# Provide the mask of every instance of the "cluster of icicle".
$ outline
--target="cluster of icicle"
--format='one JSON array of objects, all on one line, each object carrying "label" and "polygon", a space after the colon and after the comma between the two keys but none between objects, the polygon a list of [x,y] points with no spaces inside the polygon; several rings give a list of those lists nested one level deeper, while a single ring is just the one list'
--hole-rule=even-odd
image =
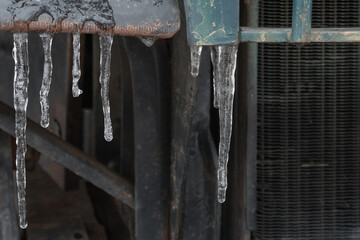
[{"label": "cluster of icicle", "polygon": [[[219,109],[220,135],[218,166],[218,200],[221,204],[226,200],[227,179],[227,166],[229,155],[232,127],[232,123],[233,103],[235,87],[235,76],[237,53],[237,45],[219,45],[215,46],[211,46],[211,59],[213,67],[214,107]],[[202,49],[202,46],[190,46],[191,56],[191,73],[193,77],[197,77],[199,73],[200,61]]]},{"label": "cluster of icicle", "polygon": [[[17,194],[19,216],[20,228],[27,228],[26,211],[26,203],[25,199],[26,191],[26,178],[25,155],[27,150],[26,139],[26,114],[28,99],[29,69],[28,46],[28,33],[22,32],[18,32],[13,34],[14,41],[13,56],[15,62],[14,85],[15,132],[17,146],[16,153],[16,172]],[[101,94],[103,106],[104,118],[104,137],[107,141],[111,141],[113,137],[113,131],[110,117],[109,90],[111,51],[113,36],[110,34],[100,34],[100,76],[99,80],[101,85]],[[52,61],[51,50],[53,37],[53,33],[41,33],[40,36],[43,44],[44,56],[44,67],[42,83],[40,92],[41,119],[40,123],[42,127],[47,128],[50,122],[49,109],[49,101],[48,97],[52,79],[52,72],[53,66]],[[79,88],[78,84],[81,75],[80,62],[80,33],[73,33],[73,65],[72,72],[73,78],[72,91],[73,97],[78,97],[82,92]]]}]

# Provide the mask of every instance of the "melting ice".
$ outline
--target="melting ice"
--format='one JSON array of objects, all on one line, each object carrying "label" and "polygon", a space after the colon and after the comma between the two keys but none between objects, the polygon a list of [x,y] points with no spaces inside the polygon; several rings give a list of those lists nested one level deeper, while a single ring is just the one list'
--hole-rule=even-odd
[{"label": "melting ice", "polygon": [[148,47],[149,47],[153,46],[157,39],[156,37],[137,37]]},{"label": "melting ice", "polygon": [[53,66],[52,62],[51,49],[52,45],[53,35],[52,33],[41,33],[40,36],[42,40],[44,53],[44,67],[42,83],[40,91],[40,95],[41,115],[41,121],[40,123],[42,127],[46,128],[48,127],[50,122],[49,111],[49,101],[48,97],[50,89],[50,87],[52,79],[52,72]]},{"label": "melting ice", "polygon": [[195,46],[190,46],[191,58],[191,74],[193,77],[197,77],[199,73],[200,63],[201,58],[202,46],[198,46],[194,45]]},{"label": "melting ice", "polygon": [[211,58],[213,66],[214,84],[214,107],[218,108],[219,110],[220,134],[218,176],[218,200],[221,204],[226,200],[227,179],[227,167],[230,145],[231,140],[232,124],[233,103],[235,87],[235,76],[237,52],[237,46],[233,45],[220,45],[211,47]]},{"label": "melting ice", "polygon": [[73,79],[72,86],[72,93],[73,97],[77,97],[81,95],[82,94],[82,90],[79,87],[78,83],[80,79],[81,75],[80,62],[80,33],[73,33],[73,58],[72,75]]},{"label": "melting ice", "polygon": [[101,95],[103,107],[104,121],[104,137],[106,141],[111,141],[113,138],[113,132],[111,120],[110,115],[109,90],[110,71],[111,55],[111,50],[113,39],[113,35],[109,34],[99,34],[100,46],[100,77],[99,79],[101,87]]},{"label": "melting ice", "polygon": [[14,98],[15,120],[15,132],[17,148],[16,151],[16,179],[19,217],[20,227],[24,229],[27,227],[26,212],[26,203],[25,199],[26,193],[26,178],[25,155],[27,150],[26,141],[26,114],[28,99],[29,68],[28,51],[28,33],[14,33],[13,35],[14,41],[13,56],[15,64],[14,79]]}]

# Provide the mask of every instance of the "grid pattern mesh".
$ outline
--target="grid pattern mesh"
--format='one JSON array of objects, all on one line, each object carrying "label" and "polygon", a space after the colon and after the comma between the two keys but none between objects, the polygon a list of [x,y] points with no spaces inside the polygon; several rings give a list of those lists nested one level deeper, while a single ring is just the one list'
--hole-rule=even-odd
[{"label": "grid pattern mesh", "polygon": [[[360,239],[360,121],[359,44],[314,43],[303,46],[297,46],[293,44],[259,44],[258,61],[258,152],[257,162],[258,201],[256,238],[263,240],[280,239],[286,240],[295,239]],[[359,10],[360,4],[358,0],[313,0],[313,10],[312,27],[359,27]],[[259,23],[260,27],[291,27],[292,0],[260,0]]]}]

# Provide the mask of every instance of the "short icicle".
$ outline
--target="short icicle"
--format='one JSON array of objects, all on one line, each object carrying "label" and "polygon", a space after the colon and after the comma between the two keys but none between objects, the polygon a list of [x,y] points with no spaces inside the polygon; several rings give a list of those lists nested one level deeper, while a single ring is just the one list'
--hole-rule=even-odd
[{"label": "short icicle", "polygon": [[79,81],[81,76],[80,59],[80,33],[73,33],[73,58],[72,75],[73,79],[72,86],[72,93],[73,97],[78,97],[82,94],[82,90],[79,87]]},{"label": "short icicle", "polygon": [[99,79],[101,87],[101,95],[103,107],[104,121],[104,137],[106,141],[111,141],[113,138],[113,132],[111,120],[110,115],[109,90],[110,73],[111,53],[111,49],[113,40],[113,36],[110,34],[100,34],[99,38],[100,42],[100,77]]},{"label": "short icicle", "polygon": [[235,87],[235,76],[237,53],[237,45],[220,45],[218,46],[213,46],[211,50],[211,56],[214,72],[214,104],[219,110],[220,134],[218,176],[218,200],[221,204],[226,200],[227,178],[227,166],[231,139],[232,125],[233,102]]},{"label": "short icicle", "polygon": [[41,115],[41,119],[40,123],[42,127],[46,128],[48,127],[50,122],[49,109],[49,101],[48,97],[50,89],[52,78],[52,72],[53,66],[51,52],[52,43],[53,37],[53,33],[41,33],[40,36],[42,40],[44,53],[44,67],[42,83],[40,91],[40,95]]},{"label": "short icicle", "polygon": [[138,37],[145,45],[145,46],[149,47],[153,46],[156,41],[158,38],[154,37]]},{"label": "short icicle", "polygon": [[14,79],[14,98],[15,120],[15,133],[17,149],[16,150],[16,174],[17,196],[20,228],[24,229],[27,227],[26,210],[26,202],[25,198],[26,194],[26,176],[25,155],[27,150],[26,139],[26,126],[27,122],[26,117],[26,113],[28,101],[29,66],[28,51],[28,33],[19,32],[13,34],[14,41],[13,56],[15,64]]},{"label": "short icicle", "polygon": [[202,46],[192,45],[194,46],[190,46],[191,58],[191,74],[193,77],[197,77],[199,73],[200,64],[201,60]]}]

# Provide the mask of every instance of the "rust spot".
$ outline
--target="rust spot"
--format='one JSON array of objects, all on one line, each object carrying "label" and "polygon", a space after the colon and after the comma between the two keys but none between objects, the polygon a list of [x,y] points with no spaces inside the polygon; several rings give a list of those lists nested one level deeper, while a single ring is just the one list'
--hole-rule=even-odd
[{"label": "rust spot", "polygon": [[100,33],[110,33],[127,36],[143,36],[148,37],[169,38],[173,36],[180,28],[180,21],[170,22],[171,21],[163,22],[159,20],[155,22],[144,22],[144,23],[135,25],[127,24],[123,26],[116,25],[112,28],[108,28],[99,26],[92,22],[87,23],[83,26],[76,22],[72,22],[65,19],[63,21],[55,23],[52,21],[41,20],[28,22],[26,21],[17,21],[9,20],[3,23],[0,23],[0,31],[5,31],[20,32],[18,31],[27,32],[33,31],[36,32],[63,32]]}]

